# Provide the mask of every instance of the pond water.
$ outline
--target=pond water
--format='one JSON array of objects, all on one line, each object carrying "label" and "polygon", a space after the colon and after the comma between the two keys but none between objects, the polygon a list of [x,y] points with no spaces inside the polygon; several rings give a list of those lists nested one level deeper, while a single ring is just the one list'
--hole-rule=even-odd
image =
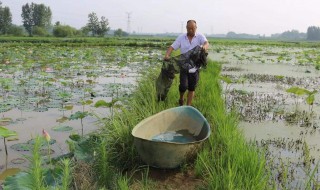
[{"label": "pond water", "polygon": [[[95,103],[102,100],[106,102],[117,100],[115,104],[121,105],[123,100],[127,98],[135,87],[137,79],[141,76],[141,72],[159,63],[159,57],[163,57],[161,51],[147,48],[121,48],[117,47],[103,48],[98,47],[88,48],[71,48],[51,47],[45,51],[38,47],[32,47],[28,49],[13,47],[15,48],[0,51],[0,61],[6,55],[14,53],[11,57],[9,65],[0,65],[0,125],[10,130],[18,132],[18,136],[6,138],[9,155],[6,159],[5,147],[2,139],[0,145],[0,175],[12,170],[5,169],[16,168],[24,169],[28,164],[24,155],[30,155],[30,148],[34,138],[38,135],[42,136],[42,130],[47,131],[51,137],[51,158],[70,152],[66,142],[71,134],[86,134],[99,128],[96,117],[109,117],[113,109],[112,105],[108,107],[94,107]],[[76,113],[85,113],[90,113],[83,120],[75,118]],[[47,148],[43,147],[42,154],[46,157]]]},{"label": "pond water", "polygon": [[223,86],[224,94],[227,104],[227,109],[234,107],[238,109],[240,116],[239,128],[243,133],[248,142],[252,142],[265,150],[268,164],[268,168],[271,168],[273,181],[276,181],[277,185],[289,189],[297,189],[304,187],[311,173],[315,168],[315,175],[314,179],[318,179],[320,175],[316,166],[320,159],[320,143],[319,139],[320,135],[320,98],[319,93],[315,93],[314,97],[314,101],[312,105],[307,104],[307,94],[297,95],[285,91],[294,86],[305,89],[310,91],[319,90],[320,84],[319,76],[320,72],[316,68],[316,58],[320,51],[313,48],[294,48],[244,45],[242,46],[226,46],[216,47],[221,50],[209,54],[211,59],[223,62],[221,75],[229,78],[233,81],[230,85],[222,82]]}]

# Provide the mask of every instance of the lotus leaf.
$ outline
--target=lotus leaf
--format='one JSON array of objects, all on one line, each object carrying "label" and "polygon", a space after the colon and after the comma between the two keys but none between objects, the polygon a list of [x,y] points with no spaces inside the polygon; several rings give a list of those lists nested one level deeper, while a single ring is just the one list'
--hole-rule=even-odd
[{"label": "lotus leaf", "polygon": [[39,153],[40,151],[40,155],[45,156],[49,155],[48,154],[48,153],[53,154],[56,152],[52,149],[45,148],[41,149],[40,149]]},{"label": "lotus leaf", "polygon": [[10,168],[4,171],[4,172],[0,174],[0,181],[2,181],[8,177],[9,176],[15,175],[17,173],[22,169],[16,168]]},{"label": "lotus leaf", "polygon": [[26,159],[22,158],[16,158],[12,160],[11,159],[11,163],[16,164],[21,164],[26,162]]},{"label": "lotus leaf", "polygon": [[15,144],[11,146],[11,148],[17,151],[30,151],[31,149],[31,145],[27,143],[17,143],[19,144]]},{"label": "lotus leaf", "polygon": [[5,138],[13,136],[15,136],[18,134],[14,131],[12,131],[4,127],[0,126],[0,136],[1,136]]},{"label": "lotus leaf", "polygon": [[56,120],[56,122],[62,123],[68,120],[68,119],[69,118],[64,116]]},{"label": "lotus leaf", "polygon": [[[20,172],[15,175],[7,177],[3,184],[4,190],[17,189],[31,190],[34,189],[34,185],[30,183],[34,180],[32,180],[32,176],[30,173],[24,172]],[[43,174],[44,180],[44,184],[46,184],[47,189],[51,189],[50,186],[54,189],[53,187],[56,187],[60,184],[58,184],[61,180],[62,174],[62,170],[59,168],[55,168],[53,169],[45,169],[44,173]]]},{"label": "lotus leaf", "polygon": [[71,131],[73,128],[69,126],[65,126],[60,125],[56,126],[55,126],[51,129],[54,131],[62,132],[67,131]]},{"label": "lotus leaf", "polygon": [[94,107],[98,108],[99,107],[111,107],[111,104],[106,102],[107,101],[101,100],[100,100],[96,102],[94,106]]},{"label": "lotus leaf", "polygon": [[302,96],[300,95],[310,94],[310,91],[307,90],[302,88],[296,87],[292,87],[286,90],[286,92],[292,93],[297,95]]},{"label": "lotus leaf", "polygon": [[71,115],[69,119],[69,120],[73,120],[82,119],[91,114],[88,113],[90,112],[84,111],[86,112],[77,111],[76,113]]},{"label": "lotus leaf", "polygon": [[[30,145],[33,145],[35,143],[35,139],[32,139],[26,142]],[[54,139],[50,139],[49,144],[51,145],[56,143],[56,140]],[[46,141],[42,138],[40,138],[44,141],[42,142],[44,142]],[[43,143],[43,145],[46,145],[47,143]]]},{"label": "lotus leaf", "polygon": [[72,134],[68,136],[70,137],[69,138],[74,141],[79,141],[81,138],[79,134]]}]

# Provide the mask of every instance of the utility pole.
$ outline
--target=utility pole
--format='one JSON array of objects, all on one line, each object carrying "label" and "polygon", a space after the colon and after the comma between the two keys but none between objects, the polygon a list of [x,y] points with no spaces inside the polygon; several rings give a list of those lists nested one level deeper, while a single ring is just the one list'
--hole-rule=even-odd
[{"label": "utility pole", "polygon": [[183,33],[183,27],[184,23],[185,22],[181,21],[181,33]]},{"label": "utility pole", "polygon": [[132,12],[126,12],[127,16],[127,20],[128,18],[127,23],[127,31],[130,35],[131,30],[130,32],[131,29],[130,26],[130,21],[131,23],[130,19]]}]

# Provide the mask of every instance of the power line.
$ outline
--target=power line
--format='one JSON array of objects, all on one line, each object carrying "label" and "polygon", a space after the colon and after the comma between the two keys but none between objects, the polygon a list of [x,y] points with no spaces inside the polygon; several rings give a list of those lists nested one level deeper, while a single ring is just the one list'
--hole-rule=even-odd
[{"label": "power line", "polygon": [[128,18],[127,23],[127,32],[130,33],[131,33],[131,29],[130,26],[131,28],[130,23],[131,22],[130,19],[132,12],[126,12],[127,16],[127,20]]}]

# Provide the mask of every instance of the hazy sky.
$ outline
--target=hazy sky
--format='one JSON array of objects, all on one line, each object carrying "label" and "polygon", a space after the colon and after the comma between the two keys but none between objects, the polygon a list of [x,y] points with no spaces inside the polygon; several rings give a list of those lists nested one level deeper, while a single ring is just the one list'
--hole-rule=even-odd
[{"label": "hazy sky", "polygon": [[21,8],[24,4],[33,2],[38,4],[42,3],[50,7],[53,14],[52,24],[59,20],[63,24],[67,24],[79,29],[87,23],[89,13],[93,12],[97,13],[98,17],[105,16],[109,21],[109,26],[113,29],[121,28],[126,31],[128,28],[128,13],[130,13],[130,27],[131,31],[147,33],[179,32],[185,31],[185,22],[190,19],[195,19],[198,24],[198,32],[208,34],[213,33],[217,34],[232,31],[238,33],[261,34],[269,35],[275,33],[281,33],[285,31],[295,29],[306,33],[308,26],[320,26],[320,0],[200,0],[196,1],[186,0],[62,0],[1,0],[4,6],[8,6],[13,16],[13,24],[21,24]]}]

